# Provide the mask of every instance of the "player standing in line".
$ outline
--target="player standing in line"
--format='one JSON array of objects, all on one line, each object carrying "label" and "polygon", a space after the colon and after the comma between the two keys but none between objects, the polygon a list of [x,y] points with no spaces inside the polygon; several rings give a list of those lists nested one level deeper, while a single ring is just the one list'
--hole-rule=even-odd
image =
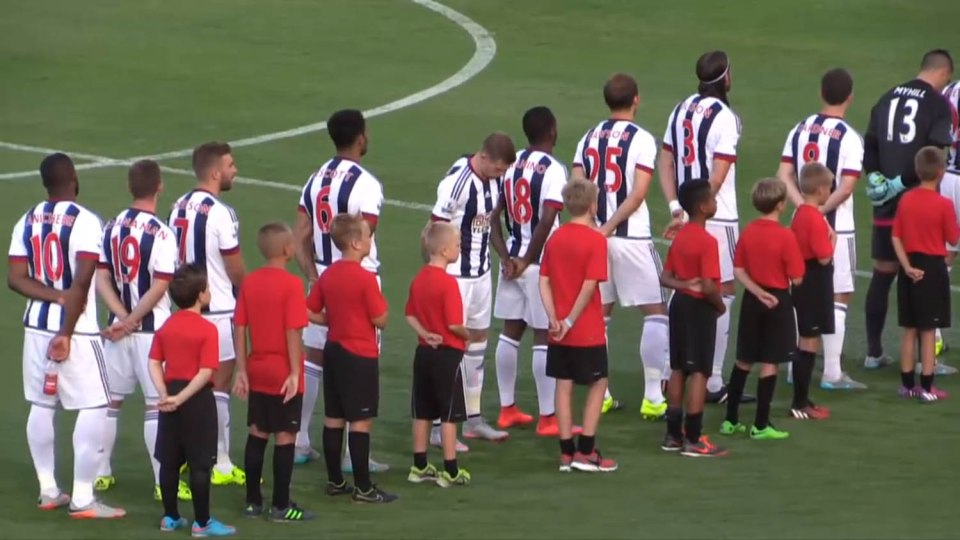
[{"label": "player standing in line", "polygon": [[[170,317],[170,301],[167,291],[177,263],[177,246],[175,234],[156,214],[157,203],[163,187],[159,165],[150,159],[133,163],[128,172],[128,188],[134,202],[105,226],[97,273],[97,291],[110,312],[109,328],[102,333],[108,340],[103,344],[111,397],[101,445],[103,454],[95,486],[98,491],[105,491],[117,482],[112,473],[111,459],[116,439],[119,413],[124,400],[139,385],[145,400],[143,436],[153,469],[155,483],[154,498],[160,501],[159,462],[154,458],[159,414],[157,406],[159,396],[149,374],[149,355],[154,333]],[[178,494],[180,500],[191,500],[190,487],[181,479]]]},{"label": "player standing in line", "polygon": [[[359,110],[347,109],[335,112],[328,120],[328,131],[336,150],[335,156],[323,164],[310,178],[305,185],[299,201],[295,229],[298,265],[306,277],[310,290],[324,270],[341,258],[342,254],[333,242],[329,227],[336,216],[343,213],[362,216],[369,223],[371,234],[375,234],[384,197],[382,185],[377,178],[360,165],[360,160],[366,155],[369,141],[364,118]],[[326,343],[327,327],[310,323],[303,333],[306,354],[304,399],[299,431],[297,435],[295,462],[301,464],[320,458],[321,454],[312,447],[309,433],[323,372],[323,349]],[[370,253],[362,261],[363,268],[376,275],[380,284],[376,243],[374,238]],[[370,460],[370,472],[385,472],[390,466]],[[345,472],[352,472],[352,463],[349,451],[344,454],[342,466]]]},{"label": "player standing in line", "polygon": [[[502,429],[529,424],[533,419],[518,408],[515,399],[519,344],[527,327],[532,327],[534,335],[532,363],[539,405],[539,419],[536,431],[541,436],[558,436],[555,402],[556,381],[546,375],[547,331],[548,322],[539,291],[539,266],[542,249],[548,237],[559,225],[557,216],[562,207],[562,190],[566,182],[566,171],[562,164],[551,155],[557,139],[557,123],[551,109],[540,106],[529,109],[523,116],[522,124],[529,143],[503,177],[499,199],[492,216],[491,244],[501,260],[501,273],[497,286],[494,316],[505,322],[496,351],[497,375],[501,406],[498,426]],[[500,220],[502,214],[509,238],[505,243]]]},{"label": "player standing in line", "polygon": [[827,71],[822,77],[820,93],[823,105],[819,113],[809,116],[794,127],[787,136],[777,176],[784,182],[791,202],[798,208],[804,203],[797,176],[804,164],[814,162],[822,163],[834,176],[830,197],[819,209],[836,233],[836,244],[833,256],[834,332],[822,336],[824,361],[824,370],[820,385],[824,389],[866,389],[866,385],[852,379],[841,367],[841,358],[845,336],[847,308],[854,290],[856,263],[856,247],[853,190],[861,174],[863,155],[863,142],[860,136],[844,118],[853,98],[853,79],[847,70],[839,68]]},{"label": "player standing in line", "polygon": [[[100,250],[102,229],[99,217],[76,203],[79,183],[73,162],[67,155],[55,152],[41,161],[40,174],[49,198],[29,210],[15,224],[8,253],[8,287],[28,299],[24,315],[23,374],[25,398],[31,405],[27,423],[27,439],[40,487],[38,509],[50,510],[69,505],[70,517],[85,519],[124,517],[124,510],[107,506],[94,498],[94,483],[100,459],[100,440],[106,415],[109,392],[97,320],[96,300],[92,283]],[[59,403],[65,410],[78,410],[73,435],[74,471],[73,498],[59,489],[55,475],[55,413]]]},{"label": "player standing in line", "polygon": [[[707,402],[722,403],[727,399],[727,389],[723,382],[722,376],[729,336],[730,314],[736,291],[733,268],[733,257],[739,235],[735,180],[737,147],[741,132],[740,119],[729,106],[727,95],[731,88],[732,76],[730,59],[724,51],[710,51],[700,56],[695,67],[699,83],[697,92],[680,102],[669,116],[659,160],[659,169],[661,186],[674,220],[671,229],[683,221],[683,210],[677,199],[678,186],[691,179],[708,179],[717,197],[718,207],[716,214],[706,224],[707,231],[717,239],[719,246],[721,273],[721,291],[726,310],[718,319],[712,373],[707,383]],[[753,401],[753,396],[743,396],[742,402]]]},{"label": "player standing in line", "polygon": [[[448,266],[447,271],[456,277],[461,291],[465,313],[464,323],[470,334],[464,358],[464,387],[467,418],[462,431],[465,438],[503,441],[510,435],[506,432],[493,429],[483,418],[481,412],[481,398],[484,376],[484,360],[490,323],[492,298],[491,259],[490,252],[491,216],[498,197],[498,180],[516,160],[514,144],[506,134],[494,133],[485,138],[481,148],[477,153],[459,159],[438,186],[436,203],[432,211],[431,220],[450,222],[461,231],[461,249],[459,259]],[[431,433],[431,445],[441,445],[439,424],[435,423]],[[463,443],[458,443],[458,451],[467,451]]]},{"label": "player standing in line", "polygon": [[[667,405],[661,388],[667,372],[669,339],[665,289],[660,284],[661,259],[652,242],[650,218],[646,199],[656,160],[656,144],[654,137],[634,122],[640,99],[636,81],[629,75],[617,73],[607,81],[603,89],[604,99],[611,113],[609,119],[601,122],[587,132],[579,142],[573,160],[572,177],[591,180],[599,187],[597,219],[600,233],[609,239],[609,279],[600,284],[605,320],[609,321],[616,299],[624,307],[637,307],[644,313],[644,320],[639,349],[645,381],[641,415],[647,419],[658,419],[666,413]],[[609,410],[617,404],[607,391],[603,410]]]},{"label": "player standing in line", "polygon": [[[863,364],[870,369],[891,365],[894,360],[883,352],[882,333],[887,314],[890,289],[899,270],[899,264],[891,240],[891,230],[901,194],[919,183],[914,166],[914,158],[919,149],[926,146],[947,147],[953,143],[953,114],[947,101],[940,92],[949,83],[953,73],[953,60],[947,51],[938,49],[927,52],[922,59],[920,71],[916,78],[894,87],[881,97],[871,111],[869,126],[865,136],[864,168],[868,176],[867,194],[874,206],[874,218],[872,242],[873,273],[865,301],[866,327],[868,351]],[[939,363],[935,370],[939,376],[958,372],[955,368]]]},{"label": "player standing in line", "polygon": [[[952,202],[938,194],[938,186],[945,172],[945,154],[940,148],[924,147],[915,156],[915,171],[920,184],[903,195],[895,217],[892,233],[892,241],[901,269],[898,279],[898,319],[903,331],[900,354],[902,384],[899,392],[901,397],[914,397],[924,403],[947,399],[948,393],[934,386],[935,348],[935,328],[950,328],[951,320],[949,281],[945,260],[947,244],[956,244],[960,238],[960,229]],[[921,371],[921,388],[915,388],[916,343],[920,343]]]},{"label": "player standing in line", "polygon": [[[947,168],[944,178],[941,183],[940,190],[941,194],[953,202],[955,208],[960,207],[960,111],[960,81],[955,81],[944,88],[943,93],[949,103],[953,117],[953,123],[954,131],[953,142],[949,150],[947,162]],[[957,256],[958,246],[954,245],[947,245],[947,269],[949,274],[952,268],[953,262]],[[936,353],[938,357],[946,348],[939,327],[936,331]]]},{"label": "player standing in line", "polygon": [[211,295],[210,305],[204,308],[203,316],[218,327],[220,366],[213,375],[214,395],[216,400],[218,427],[217,461],[212,473],[212,485],[246,484],[245,472],[233,464],[229,456],[230,442],[230,415],[229,404],[235,360],[233,333],[234,290],[240,286],[245,274],[245,268],[238,237],[238,219],[234,210],[219,199],[220,194],[232,189],[237,170],[229,143],[209,142],[194,148],[192,166],[198,181],[195,188],[182,196],[173,204],[168,223],[176,233],[180,264],[197,264],[206,271]]}]

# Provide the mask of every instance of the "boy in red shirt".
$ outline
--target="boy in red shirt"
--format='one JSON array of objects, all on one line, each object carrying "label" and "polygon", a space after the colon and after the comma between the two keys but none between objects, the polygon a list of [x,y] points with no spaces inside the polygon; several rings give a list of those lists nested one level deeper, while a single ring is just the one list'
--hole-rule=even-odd
[{"label": "boy in red shirt", "polygon": [[[326,490],[330,496],[350,494],[355,502],[370,503],[390,503],[398,496],[383,491],[371,483],[369,467],[370,429],[378,413],[379,397],[379,330],[387,324],[387,305],[374,274],[362,268],[361,260],[370,253],[372,241],[370,225],[359,215],[339,214],[332,220],[330,233],[335,245],[342,253],[342,258],[327,268],[316,282],[307,300],[310,321],[328,327],[328,336],[324,351],[324,401],[325,415],[323,437],[324,456],[329,479]],[[348,447],[353,465],[355,488],[351,488],[344,479],[341,469],[341,457],[344,427],[349,421]]]},{"label": "boy in red shirt", "polygon": [[[945,172],[945,157],[943,151],[935,147],[924,147],[915,156],[915,168],[921,184],[902,195],[893,225],[892,243],[901,267],[898,279],[898,318],[903,331],[901,346],[901,397],[916,397],[922,402],[932,402],[947,398],[948,394],[934,386],[935,348],[935,334],[937,329],[951,327],[951,314],[949,280],[945,259],[947,254],[945,244],[956,244],[960,235],[953,203],[939,194],[938,189]],[[915,349],[918,336],[920,343],[920,355],[922,367],[920,389],[915,388]]]},{"label": "boy in red shirt", "polygon": [[754,364],[762,365],[758,382],[756,419],[750,433],[751,438],[757,440],[786,439],[789,433],[776,429],[769,421],[771,403],[775,389],[779,363],[791,362],[796,353],[796,324],[789,286],[801,284],[805,270],[803,260],[794,232],[778,223],[785,206],[786,186],[777,179],[769,178],[758,181],[752,191],[752,203],[762,216],[752,222],[742,231],[734,256],[734,274],[746,290],[740,310],[738,327],[737,360],[730,377],[726,418],[721,427],[720,434],[729,435],[746,432],[746,427],[739,422],[739,405],[747,378]]},{"label": "boy in red shirt", "polygon": [[185,463],[189,466],[190,484],[195,515],[192,530],[193,536],[228,536],[235,533],[235,529],[210,517],[210,488],[211,470],[217,455],[217,414],[211,379],[219,364],[219,338],[216,326],[201,316],[201,309],[210,303],[206,272],[199,265],[189,264],[180,267],[174,274],[169,287],[170,296],[180,310],[171,316],[155,334],[150,351],[149,371],[159,397],[159,415],[155,457],[160,464],[159,477],[164,513],[160,526],[161,531],[171,531],[187,527],[188,521],[179,515],[177,502],[180,468]]},{"label": "boy in red shirt", "polygon": [[[245,277],[238,295],[234,319],[235,330],[236,370],[234,393],[242,399],[248,398],[247,424],[249,429],[244,458],[247,477],[245,516],[258,517],[264,513],[261,485],[264,457],[270,434],[274,435],[273,473],[274,477],[272,507],[267,516],[271,521],[292,522],[312,519],[313,515],[300,508],[290,500],[290,487],[294,462],[295,444],[301,416],[304,364],[301,333],[307,322],[307,309],[301,281],[286,270],[287,263],[293,258],[295,251],[293,234],[288,226],[282,223],[267,223],[258,231],[257,245],[267,264]],[[248,332],[250,343],[249,354],[247,347]]]},{"label": "boy in red shirt", "polygon": [[[661,446],[662,450],[692,457],[712,457],[725,455],[726,451],[712,444],[707,437],[702,435],[702,423],[707,381],[712,372],[717,322],[717,318],[726,311],[720,288],[721,273],[718,241],[705,229],[706,221],[715,215],[717,207],[716,197],[707,180],[698,179],[685,182],[680,186],[678,197],[680,205],[689,216],[689,220],[676,235],[667,254],[666,265],[660,278],[661,284],[676,291],[670,301],[669,317],[679,323],[670,325],[670,367],[672,371],[667,388],[668,407],[666,412],[667,432]],[[683,408],[684,393],[687,399],[686,417]]]},{"label": "boy in red shirt", "polygon": [[[462,384],[461,364],[469,335],[464,324],[464,310],[457,280],[446,272],[447,265],[457,260],[460,252],[460,235],[457,229],[445,222],[434,222],[427,225],[423,235],[423,245],[429,259],[411,283],[405,311],[407,321],[419,336],[419,344],[414,355],[412,400],[414,463],[408,476],[409,482],[418,483],[432,481],[443,487],[470,484],[471,474],[465,469],[459,468],[456,457],[457,424],[467,419]],[[442,472],[427,462],[427,447],[432,421],[439,418],[441,422],[441,442],[443,450],[444,466]]]},{"label": "boy in red shirt", "polygon": [[814,161],[802,166],[799,176],[799,185],[804,202],[797,207],[791,225],[805,263],[804,282],[793,287],[792,298],[796,312],[797,328],[799,336],[799,351],[792,364],[794,398],[790,411],[791,418],[821,420],[829,417],[829,409],[815,405],[808,397],[815,361],[815,357],[821,345],[821,336],[835,332],[833,272],[833,257],[836,240],[836,235],[819,209],[829,199],[833,182],[833,173],[821,163]]},{"label": "boy in red shirt", "polygon": [[[572,468],[587,472],[609,472],[618,469],[615,461],[602,457],[594,442],[608,380],[608,370],[605,329],[598,284],[607,279],[607,241],[595,226],[598,196],[598,186],[586,180],[570,180],[562,192],[565,207],[571,215],[571,220],[557,229],[546,242],[541,262],[539,287],[549,323],[549,341],[547,355],[547,375],[556,379],[556,414],[559,424],[561,456],[559,471],[568,472]],[[589,386],[583,414],[583,426],[577,447],[573,446],[572,403],[573,384]]]}]

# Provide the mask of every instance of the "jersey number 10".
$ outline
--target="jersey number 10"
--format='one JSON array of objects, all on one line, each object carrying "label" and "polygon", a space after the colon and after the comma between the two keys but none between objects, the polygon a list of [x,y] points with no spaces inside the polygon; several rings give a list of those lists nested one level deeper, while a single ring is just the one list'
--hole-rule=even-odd
[{"label": "jersey number 10", "polygon": [[33,259],[33,266],[35,278],[39,280],[43,278],[51,282],[55,282],[61,279],[64,270],[62,244],[59,235],[53,232],[49,232],[41,241],[40,235],[31,236],[31,243]]}]

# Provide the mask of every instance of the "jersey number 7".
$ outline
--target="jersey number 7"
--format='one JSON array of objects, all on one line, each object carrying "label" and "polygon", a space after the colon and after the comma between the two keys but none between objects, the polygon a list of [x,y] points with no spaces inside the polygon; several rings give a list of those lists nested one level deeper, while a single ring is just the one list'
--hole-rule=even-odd
[{"label": "jersey number 7", "polygon": [[[609,192],[614,193],[619,191],[623,183],[623,172],[616,160],[622,155],[623,151],[621,147],[607,146],[605,153],[605,158],[603,162],[604,170],[613,174],[613,181],[608,183],[605,176],[604,188]],[[590,147],[586,151],[587,157],[591,160],[590,173],[590,180],[596,183],[599,173],[601,160],[598,149]]]}]

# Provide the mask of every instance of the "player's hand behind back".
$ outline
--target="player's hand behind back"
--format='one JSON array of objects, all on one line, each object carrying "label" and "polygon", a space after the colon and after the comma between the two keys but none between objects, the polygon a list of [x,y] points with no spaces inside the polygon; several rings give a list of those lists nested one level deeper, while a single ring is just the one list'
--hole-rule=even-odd
[{"label": "player's hand behind back", "polygon": [[428,333],[423,338],[426,344],[432,348],[436,349],[438,347],[443,343],[443,336],[435,333]]},{"label": "player's hand behind back", "polygon": [[663,235],[664,239],[672,241],[675,237],[684,224],[683,215],[681,214],[672,218],[670,222],[665,229]]},{"label": "player's hand behind back", "polygon": [[904,272],[913,282],[917,282],[924,278],[924,271],[913,267],[904,267]]},{"label": "player's hand behind back", "polygon": [[287,403],[297,395],[299,387],[299,376],[291,373],[286,379],[281,389],[284,397],[283,403]]},{"label": "player's hand behind back", "polygon": [[777,297],[766,291],[761,291],[757,298],[769,309],[774,309],[779,303]]}]

